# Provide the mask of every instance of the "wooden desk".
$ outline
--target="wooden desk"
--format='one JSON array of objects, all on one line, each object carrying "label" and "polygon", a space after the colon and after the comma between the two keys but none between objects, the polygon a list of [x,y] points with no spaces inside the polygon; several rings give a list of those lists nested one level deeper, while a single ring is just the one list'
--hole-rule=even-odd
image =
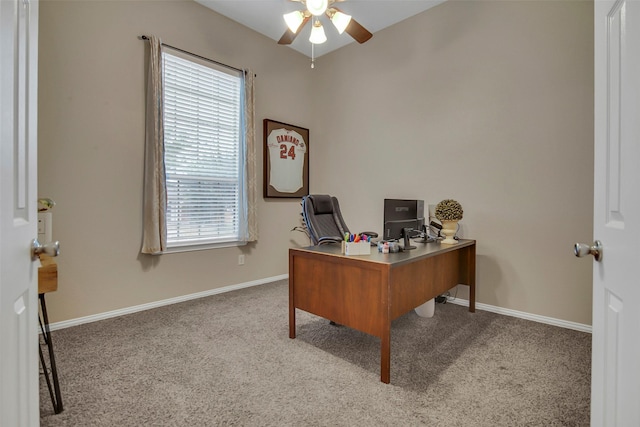
[{"label": "wooden desk", "polygon": [[289,310],[290,338],[296,338],[295,309],[297,308],[380,338],[381,342],[381,382],[390,383],[390,330],[392,321],[420,305],[459,284],[464,284],[470,287],[469,311],[475,312],[475,276],[476,240],[460,240],[457,245],[445,245],[440,243],[416,244],[417,248],[406,252],[383,254],[373,247],[370,255],[350,256],[342,255],[340,245],[327,245],[304,248],[293,248],[289,250]]}]

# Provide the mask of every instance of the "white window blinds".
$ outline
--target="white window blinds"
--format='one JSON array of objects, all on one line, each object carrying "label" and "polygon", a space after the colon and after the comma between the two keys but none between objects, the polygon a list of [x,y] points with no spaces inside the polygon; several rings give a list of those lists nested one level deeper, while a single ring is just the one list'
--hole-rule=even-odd
[{"label": "white window blinds", "polygon": [[243,76],[241,72],[219,66],[213,63],[163,47],[163,91],[165,161],[167,198],[167,247],[243,242],[246,227],[243,174],[243,133],[242,124]]}]

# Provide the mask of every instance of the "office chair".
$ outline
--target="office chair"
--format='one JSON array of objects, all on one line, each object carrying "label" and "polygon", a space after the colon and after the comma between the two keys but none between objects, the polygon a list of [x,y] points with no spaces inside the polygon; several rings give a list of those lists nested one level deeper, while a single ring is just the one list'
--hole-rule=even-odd
[{"label": "office chair", "polygon": [[[307,195],[302,198],[302,215],[310,237],[311,241],[314,246],[323,244],[343,241],[345,234],[350,232],[342,216],[337,198],[329,195]],[[377,233],[371,232],[362,233],[372,237],[378,237]]]}]

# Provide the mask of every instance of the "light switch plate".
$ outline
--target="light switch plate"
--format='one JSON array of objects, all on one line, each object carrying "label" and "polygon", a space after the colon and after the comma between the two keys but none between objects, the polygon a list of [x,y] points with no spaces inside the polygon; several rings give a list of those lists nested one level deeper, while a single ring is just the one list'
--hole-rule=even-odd
[{"label": "light switch plate", "polygon": [[429,213],[429,218],[430,220],[435,218],[435,211],[437,204],[430,204],[428,205]]},{"label": "light switch plate", "polygon": [[47,243],[52,241],[52,212],[38,212],[38,241],[43,244]]}]

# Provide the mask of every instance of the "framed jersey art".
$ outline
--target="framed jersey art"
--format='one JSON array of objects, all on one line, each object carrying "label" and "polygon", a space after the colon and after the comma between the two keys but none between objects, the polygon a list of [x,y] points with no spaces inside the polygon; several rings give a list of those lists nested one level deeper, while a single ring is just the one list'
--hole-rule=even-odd
[{"label": "framed jersey art", "polygon": [[309,190],[309,130],[307,129],[264,118],[264,197],[293,198],[300,198],[308,194]]}]

